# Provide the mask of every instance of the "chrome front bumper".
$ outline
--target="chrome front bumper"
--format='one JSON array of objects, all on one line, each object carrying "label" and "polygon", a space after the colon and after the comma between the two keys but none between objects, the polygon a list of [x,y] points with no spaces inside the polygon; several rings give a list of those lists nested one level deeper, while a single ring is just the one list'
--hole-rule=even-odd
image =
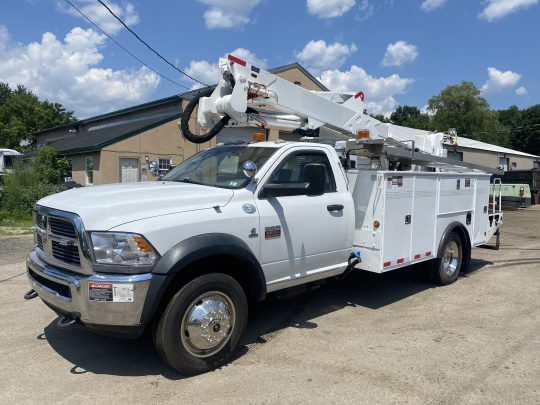
[{"label": "chrome front bumper", "polygon": [[[64,272],[58,269],[52,268],[41,260],[34,249],[30,253],[27,259],[27,273],[31,287],[45,303],[62,313],[85,324],[112,326],[137,326],[141,324],[141,317],[146,298],[152,278],[152,273],[138,274],[115,275],[95,273],[91,275],[76,274],[71,272]],[[116,286],[133,285],[133,292],[130,302],[119,302],[90,300],[89,283],[112,284]]]}]

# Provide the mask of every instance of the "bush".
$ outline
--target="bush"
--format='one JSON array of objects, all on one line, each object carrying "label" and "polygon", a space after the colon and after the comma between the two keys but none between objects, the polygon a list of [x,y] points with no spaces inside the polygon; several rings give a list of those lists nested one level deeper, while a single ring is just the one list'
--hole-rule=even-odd
[{"label": "bush", "polygon": [[0,204],[0,210],[5,211],[2,215],[7,218],[2,221],[5,222],[10,218],[14,220],[18,220],[31,217],[33,207],[38,200],[44,197],[63,190],[64,188],[62,182],[64,177],[67,173],[68,166],[66,158],[58,158],[53,148],[46,147],[39,150],[35,158],[32,158],[30,166],[17,165],[3,180],[4,184]]}]

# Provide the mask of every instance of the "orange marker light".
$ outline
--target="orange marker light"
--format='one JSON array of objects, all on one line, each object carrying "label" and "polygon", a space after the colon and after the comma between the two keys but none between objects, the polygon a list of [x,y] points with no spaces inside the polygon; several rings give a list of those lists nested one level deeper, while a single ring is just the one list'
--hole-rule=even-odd
[{"label": "orange marker light", "polygon": [[358,139],[368,139],[370,135],[370,134],[369,130],[359,130],[358,132],[357,130],[356,137]]},{"label": "orange marker light", "polygon": [[256,142],[261,142],[266,141],[266,134],[262,132],[255,132],[254,134],[253,132],[252,140]]},{"label": "orange marker light", "polygon": [[133,239],[137,245],[138,248],[141,252],[146,253],[150,253],[154,250],[152,248],[147,241],[143,238],[139,236],[133,236]]}]

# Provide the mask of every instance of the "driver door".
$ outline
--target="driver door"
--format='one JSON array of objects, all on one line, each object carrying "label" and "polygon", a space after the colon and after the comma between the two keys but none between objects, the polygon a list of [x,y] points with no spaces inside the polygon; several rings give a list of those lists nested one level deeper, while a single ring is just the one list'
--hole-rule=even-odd
[{"label": "driver door", "polygon": [[[306,278],[322,278],[328,275],[323,273],[338,271],[346,266],[350,252],[349,241],[349,224],[352,219],[351,196],[347,189],[338,190],[330,161],[324,149],[295,149],[284,156],[268,178],[258,188],[256,198],[260,220],[261,264],[265,273],[269,291],[300,283],[307,282]],[[260,191],[265,184],[304,183],[303,168],[307,163],[320,163],[326,165],[326,181],[324,194],[316,196],[294,195],[267,198],[261,197]]]}]

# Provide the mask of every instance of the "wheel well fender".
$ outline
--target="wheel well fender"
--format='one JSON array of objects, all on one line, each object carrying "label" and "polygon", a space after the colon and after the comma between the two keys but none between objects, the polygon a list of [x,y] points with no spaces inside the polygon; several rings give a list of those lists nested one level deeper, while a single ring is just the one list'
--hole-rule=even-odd
[{"label": "wheel well fender", "polygon": [[460,238],[462,243],[463,254],[463,258],[461,270],[467,271],[470,265],[472,244],[470,238],[469,233],[463,224],[459,222],[455,221],[448,225],[443,233],[439,243],[437,254],[437,258],[442,258],[443,254],[444,246],[444,242],[447,240],[448,236],[451,232],[455,232]]},{"label": "wheel well fender", "polygon": [[257,301],[263,300],[266,296],[266,281],[262,267],[246,243],[239,238],[228,234],[216,233],[210,233],[195,236],[187,239],[170,248],[161,258],[153,269],[153,281],[148,292],[141,319],[141,323],[146,323],[151,320],[163,301],[172,292],[199,275],[210,272],[221,272],[229,275],[236,279],[244,290],[248,298]]}]

